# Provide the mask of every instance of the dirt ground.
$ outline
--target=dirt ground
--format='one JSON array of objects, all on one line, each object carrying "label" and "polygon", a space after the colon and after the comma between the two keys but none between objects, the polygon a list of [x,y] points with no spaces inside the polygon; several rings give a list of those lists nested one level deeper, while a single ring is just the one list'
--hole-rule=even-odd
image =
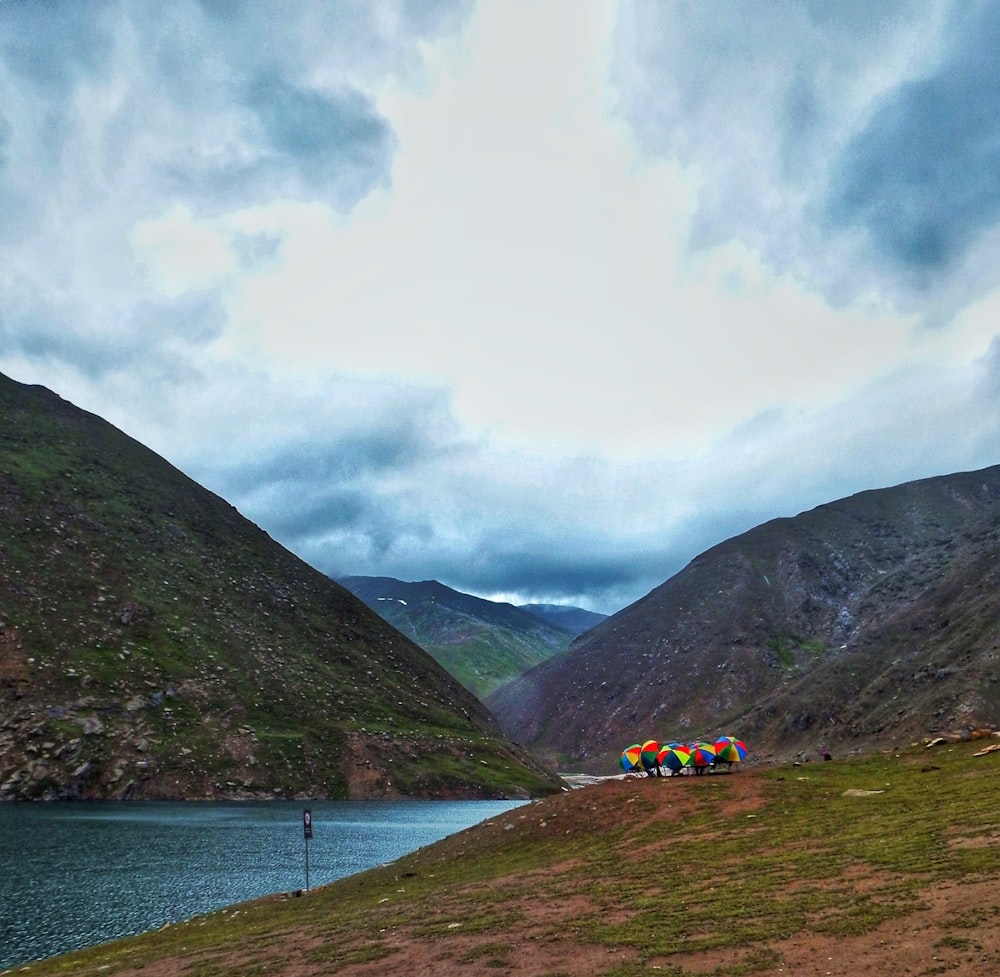
[{"label": "dirt ground", "polygon": [[[612,974],[636,959],[635,948],[598,946],[576,937],[569,922],[592,909],[586,891],[551,901],[536,899],[529,885],[521,885],[523,896],[504,906],[504,915],[515,921],[499,937],[495,928],[478,934],[455,924],[443,939],[413,925],[379,931],[380,957],[372,960],[363,935],[349,945],[328,948],[314,933],[290,934],[278,947],[262,953],[243,950],[202,961],[165,960],[135,972],[136,977],[177,977],[186,973],[237,974],[249,973],[301,977],[335,974],[345,977],[433,977],[495,973],[518,977],[580,977]],[[646,963],[643,972],[725,976],[733,973],[780,974],[802,977],[893,977],[946,974],[956,977],[980,977],[1000,973],[1000,891],[995,880],[932,884],[921,892],[921,909],[858,937],[836,937],[806,932],[789,939],[767,942],[765,956],[748,957],[748,949],[688,953]],[[726,799],[732,813],[747,813],[760,803],[761,780],[749,770],[732,777]],[[674,818],[694,792],[667,789],[656,791],[661,807],[656,816]],[[636,787],[620,780],[585,789],[620,792],[622,804]],[[598,806],[610,831],[618,809],[615,803]],[[986,838],[983,844],[1000,844],[1000,838]]]}]

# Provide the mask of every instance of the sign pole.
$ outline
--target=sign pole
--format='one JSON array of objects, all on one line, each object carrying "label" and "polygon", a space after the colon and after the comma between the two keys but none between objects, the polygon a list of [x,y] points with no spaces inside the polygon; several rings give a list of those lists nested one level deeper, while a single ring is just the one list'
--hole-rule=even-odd
[{"label": "sign pole", "polygon": [[304,809],[303,814],[303,823],[305,854],[305,864],[306,892],[308,893],[310,888],[309,877],[309,842],[312,837],[312,821],[310,809]]}]

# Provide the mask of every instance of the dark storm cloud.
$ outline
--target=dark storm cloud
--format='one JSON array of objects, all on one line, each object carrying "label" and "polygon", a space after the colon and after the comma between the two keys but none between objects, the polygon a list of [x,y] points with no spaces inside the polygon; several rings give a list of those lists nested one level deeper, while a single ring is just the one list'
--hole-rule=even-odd
[{"label": "dark storm cloud", "polygon": [[[437,391],[414,389],[389,393],[380,385],[330,377],[317,389],[302,388],[283,391],[271,385],[262,400],[253,401],[253,391],[247,388],[242,408],[253,425],[266,423],[268,412],[278,409],[278,429],[282,413],[307,417],[308,434],[302,437],[285,436],[253,453],[243,463],[231,463],[216,472],[229,490],[240,493],[275,484],[364,484],[378,477],[441,461],[455,452],[453,423],[448,416],[446,400]],[[392,404],[377,404],[381,397]]]},{"label": "dark storm cloud", "polygon": [[[181,445],[186,469],[285,544],[328,572],[357,572],[352,557],[368,561],[434,536],[434,524],[450,519],[454,510],[438,511],[450,494],[454,468],[474,458],[475,446],[460,439],[446,399],[440,392],[328,377],[319,386],[296,385],[286,389],[261,377],[249,376],[227,378],[240,425],[223,450],[207,450],[199,444]],[[212,408],[187,405],[184,410],[200,413]]]},{"label": "dark storm cloud", "polygon": [[356,91],[346,90],[331,94],[302,88],[272,76],[257,79],[246,88],[245,103],[257,120],[261,151],[260,169],[264,170],[271,184],[281,170],[290,167],[299,173],[312,193],[332,192],[341,208],[348,209],[378,185],[388,181],[392,152],[395,142],[391,129],[379,115],[371,99]]},{"label": "dark storm cloud", "polygon": [[941,323],[1000,280],[1000,263],[974,251],[986,236],[1000,231],[1000,90],[1000,9],[995,4],[916,0],[894,4],[798,2],[707,4],[663,4],[639,1],[622,5],[614,71],[622,109],[646,152],[679,160],[699,183],[690,241],[701,249],[736,241],[759,254],[767,266],[825,294],[836,306],[869,295]]},{"label": "dark storm cloud", "polygon": [[321,539],[345,533],[366,538],[369,548],[381,551],[390,547],[393,534],[401,531],[390,521],[392,516],[376,506],[376,500],[366,488],[356,488],[344,483],[334,482],[322,487],[305,483],[295,483],[290,480],[275,480],[246,495],[247,502],[256,508],[268,510],[267,528],[270,532],[298,551],[313,544],[317,536]]},{"label": "dark storm cloud", "polygon": [[[199,4],[183,0],[155,7],[126,0],[53,2],[0,2],[0,319],[5,355],[65,365],[94,378],[142,356],[145,370],[165,376],[179,366],[178,341],[193,347],[216,337],[215,317],[190,305],[220,303],[221,296],[152,298],[131,246],[132,229],[184,205],[198,219],[291,198],[323,204],[346,213],[375,188],[388,184],[397,141],[371,96],[389,76],[420,68],[420,41],[452,27],[469,12],[468,2],[384,6],[360,3]],[[265,264],[278,253],[277,236],[238,234],[233,249],[244,269]]]},{"label": "dark storm cloud", "polygon": [[[155,163],[167,189],[209,208],[252,203],[264,195],[324,199],[347,211],[375,187],[387,183],[396,140],[370,97],[346,80],[317,83],[305,80],[322,68],[334,77],[349,77],[360,48],[378,47],[378,35],[368,17],[349,5],[290,6],[241,7],[235,21],[205,15],[199,8],[184,5],[167,16],[167,28],[154,21],[140,23],[139,29],[151,37],[153,75],[173,102],[174,109],[202,116],[200,138],[175,141],[173,151]],[[301,61],[310,44],[303,35],[316,30],[325,45],[321,56],[330,63]],[[345,37],[355,39],[355,49],[340,52]]]},{"label": "dark storm cloud", "polygon": [[23,82],[48,90],[57,98],[70,94],[80,75],[97,73],[108,62],[113,45],[113,4],[99,2],[83,4],[69,0],[52,0],[48,2],[30,2],[0,3],[0,60],[9,66]]},{"label": "dark storm cloud", "polygon": [[[121,204],[141,192],[134,205],[148,207],[162,196],[211,209],[241,196],[245,204],[255,203],[261,194],[325,196],[340,209],[349,209],[371,189],[387,181],[394,145],[391,130],[354,79],[377,81],[414,51],[419,33],[384,36],[367,4],[282,4],[240,5],[237,21],[206,15],[201,6],[181,1],[155,9],[133,3],[17,3],[0,5],[0,89],[12,143],[33,172],[57,181],[71,158],[77,174],[99,177],[94,189],[102,196],[112,191]],[[438,20],[414,27],[431,33]],[[41,193],[22,184],[19,189],[30,197]]]},{"label": "dark storm cloud", "polygon": [[981,232],[1000,220],[1000,22],[1000,8],[992,4],[964,4],[947,34],[942,55],[929,75],[889,91],[862,131],[846,146],[834,170],[827,212],[834,224],[865,228],[877,253],[912,273],[918,283],[954,264]]},{"label": "dark storm cloud", "polygon": [[517,535],[504,526],[494,526],[480,539],[478,548],[439,568],[443,582],[458,589],[472,589],[478,593],[508,593],[527,594],[539,602],[597,604],[597,609],[603,612],[618,609],[659,584],[668,576],[677,559],[676,553],[665,551],[659,540],[649,540],[643,545],[623,549],[615,542],[587,534],[586,524],[575,527],[572,533],[552,534],[540,523]]},{"label": "dark storm cloud", "polygon": [[[279,444],[274,451],[214,472],[213,479],[228,496],[242,498],[256,510],[265,508],[271,511],[268,522],[283,538],[300,542],[333,529],[368,524],[365,509],[385,509],[387,493],[380,483],[412,469],[440,449],[401,417],[398,423],[375,427],[360,435],[347,432],[324,433],[319,429],[311,440]],[[382,539],[386,533],[380,529],[377,534]]]},{"label": "dark storm cloud", "polygon": [[196,350],[220,335],[226,315],[217,295],[197,292],[173,301],[147,299],[122,309],[106,308],[100,321],[86,320],[70,302],[36,299],[28,305],[0,307],[0,350],[17,350],[30,360],[68,363],[83,376],[99,383],[113,374],[128,372],[150,384],[180,381],[182,375],[192,373],[190,357],[183,350]]}]

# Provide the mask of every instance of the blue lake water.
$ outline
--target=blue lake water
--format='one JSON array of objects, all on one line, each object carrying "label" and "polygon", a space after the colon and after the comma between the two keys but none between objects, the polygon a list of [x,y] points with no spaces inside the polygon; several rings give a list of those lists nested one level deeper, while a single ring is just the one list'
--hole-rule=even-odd
[{"label": "blue lake water", "polygon": [[147,802],[55,804],[0,803],[0,969],[152,929],[237,902],[306,887],[306,845],[303,828],[303,809],[310,808],[314,835],[308,844],[309,884],[314,887],[371,868],[518,806],[520,802],[500,801],[276,802]]}]

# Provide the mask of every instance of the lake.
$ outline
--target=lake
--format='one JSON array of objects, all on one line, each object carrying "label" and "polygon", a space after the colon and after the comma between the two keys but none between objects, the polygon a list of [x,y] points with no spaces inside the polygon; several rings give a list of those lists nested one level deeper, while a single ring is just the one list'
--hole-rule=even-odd
[{"label": "lake", "polygon": [[308,845],[309,883],[312,888],[386,862],[524,803],[507,801],[399,801],[359,802],[96,802],[60,804],[0,803],[0,969],[148,930],[259,896],[306,888],[306,845],[302,810],[311,810],[313,836]]}]

